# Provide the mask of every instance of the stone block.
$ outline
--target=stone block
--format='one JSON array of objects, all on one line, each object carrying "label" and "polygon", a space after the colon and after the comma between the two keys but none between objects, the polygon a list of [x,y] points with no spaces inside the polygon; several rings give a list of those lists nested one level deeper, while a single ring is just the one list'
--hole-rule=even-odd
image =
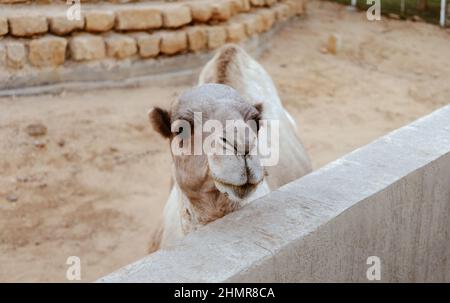
[{"label": "stone block", "polygon": [[212,26],[207,28],[208,40],[208,48],[211,49],[215,49],[225,44],[227,39],[227,33],[225,27],[221,26]]},{"label": "stone block", "polygon": [[70,20],[65,16],[56,16],[54,17],[50,17],[49,19],[50,31],[55,34],[58,35],[65,35],[70,33],[76,30],[79,30],[84,28],[85,22],[84,17],[79,20]]},{"label": "stone block", "polygon": [[213,8],[212,18],[213,20],[222,21],[226,21],[232,16],[231,3],[227,1],[218,1],[212,3],[212,10]]},{"label": "stone block", "polygon": [[241,21],[245,28],[246,35],[249,36],[258,33],[258,18],[254,16],[250,16],[245,18]]},{"label": "stone block", "polygon": [[123,59],[132,56],[136,54],[138,49],[137,48],[136,40],[132,37],[126,35],[116,34],[112,34],[105,37],[106,49],[107,55],[114,58],[119,59]]},{"label": "stone block", "polygon": [[66,55],[67,41],[65,38],[59,37],[49,36],[32,40],[29,44],[29,60],[32,65],[38,67],[58,66],[64,64]]},{"label": "stone block", "polygon": [[265,0],[250,0],[250,2],[252,6],[261,7],[265,5]]},{"label": "stone block", "polygon": [[31,15],[22,15],[18,16],[14,16],[7,18],[9,19],[10,33],[15,36],[22,37],[27,37],[35,35],[40,34],[46,33],[48,31],[48,27],[47,18],[43,16]]},{"label": "stone block", "polygon": [[140,33],[135,33],[134,36],[138,45],[139,55],[144,58],[154,57],[158,55],[160,51],[160,46],[161,36],[156,34]]},{"label": "stone block", "polygon": [[227,36],[228,42],[235,43],[237,43],[246,39],[247,38],[245,25],[242,23],[240,23],[235,22],[230,24],[227,27]]},{"label": "stone block", "polygon": [[8,22],[6,17],[2,16],[0,16],[0,36],[6,35],[7,34],[9,30],[8,29]]},{"label": "stone block", "polygon": [[228,0],[230,3],[231,14],[233,15],[237,14],[242,11],[243,11],[243,8],[244,4],[242,0]]},{"label": "stone block", "polygon": [[105,32],[111,30],[114,26],[115,19],[115,15],[112,11],[108,11],[104,10],[106,11],[89,11],[85,13],[86,25],[86,30],[92,32]]},{"label": "stone block", "polygon": [[0,45],[0,67],[2,67],[6,66],[6,50],[5,45],[1,44]]},{"label": "stone block", "polygon": [[116,12],[116,21],[115,28],[118,30],[142,30],[160,28],[163,24],[161,12],[159,9],[153,8],[135,8],[131,9],[130,8],[126,9],[122,9]]},{"label": "stone block", "polygon": [[290,8],[287,4],[281,3],[277,5],[276,5],[274,9],[277,21],[284,21],[288,19],[289,17],[289,12]]},{"label": "stone block", "polygon": [[242,0],[242,11],[245,12],[249,12],[251,9],[251,5],[250,0]]},{"label": "stone block", "polygon": [[256,28],[257,33],[261,33],[265,31],[266,27],[266,24],[262,15],[257,14],[257,15],[254,16],[254,20]]},{"label": "stone block", "polygon": [[161,39],[160,52],[167,55],[171,55],[187,50],[187,38],[186,31],[182,31],[165,31],[160,33]]},{"label": "stone block", "polygon": [[104,58],[106,55],[106,49],[104,39],[100,36],[93,35],[89,34],[83,34],[75,36],[71,39],[69,45],[71,57],[76,61],[95,60]]},{"label": "stone block", "polygon": [[190,51],[197,51],[205,49],[207,47],[208,39],[207,33],[205,27],[196,26],[188,29],[187,32],[188,42]]},{"label": "stone block", "polygon": [[7,66],[15,69],[19,69],[23,67],[25,65],[26,61],[26,56],[27,52],[26,47],[24,43],[13,41],[15,42],[10,42],[6,44],[6,56]]},{"label": "stone block", "polygon": [[270,29],[272,27],[276,20],[276,15],[274,11],[270,9],[264,9],[260,11],[259,14],[263,19],[263,25],[264,31],[266,31]]},{"label": "stone block", "polygon": [[188,6],[180,5],[175,5],[173,6],[168,6],[163,8],[162,10],[163,22],[163,26],[167,28],[174,28],[182,26],[188,24],[192,21],[191,12],[191,11]]},{"label": "stone block", "polygon": [[201,2],[190,2],[186,5],[190,8],[193,21],[196,22],[201,22],[203,23],[208,21],[211,19],[213,12],[213,8],[209,3]]}]

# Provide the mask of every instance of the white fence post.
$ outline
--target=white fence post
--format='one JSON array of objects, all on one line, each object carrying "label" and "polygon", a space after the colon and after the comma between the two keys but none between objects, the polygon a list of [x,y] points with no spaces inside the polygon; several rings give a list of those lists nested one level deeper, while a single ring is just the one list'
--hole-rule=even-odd
[{"label": "white fence post", "polygon": [[445,26],[446,10],[446,0],[441,0],[440,15],[440,26],[443,27]]}]

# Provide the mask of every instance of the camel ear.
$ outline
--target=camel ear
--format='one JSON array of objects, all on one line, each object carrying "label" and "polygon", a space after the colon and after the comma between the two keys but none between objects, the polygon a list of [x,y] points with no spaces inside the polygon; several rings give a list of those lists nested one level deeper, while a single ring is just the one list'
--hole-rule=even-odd
[{"label": "camel ear", "polygon": [[169,112],[165,110],[158,107],[154,107],[149,111],[148,116],[151,124],[155,131],[156,131],[166,138],[170,138],[171,134],[171,129],[170,116]]},{"label": "camel ear", "polygon": [[263,107],[263,103],[258,103],[254,105],[255,109],[259,112],[260,115],[262,115]]},{"label": "camel ear", "polygon": [[260,128],[260,121],[262,118],[263,107],[263,103],[258,103],[254,105],[255,109],[258,111],[258,115],[255,118],[255,119],[257,123],[257,130],[261,129]]}]

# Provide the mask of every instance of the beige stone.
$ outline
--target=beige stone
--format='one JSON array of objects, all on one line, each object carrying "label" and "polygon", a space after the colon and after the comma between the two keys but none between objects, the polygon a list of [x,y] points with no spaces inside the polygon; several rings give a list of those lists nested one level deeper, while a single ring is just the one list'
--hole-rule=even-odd
[{"label": "beige stone", "polygon": [[258,31],[258,21],[256,17],[252,16],[244,19],[242,22],[245,28],[246,35],[249,36],[250,36],[257,33]]},{"label": "beige stone", "polygon": [[2,44],[0,44],[0,67],[6,66],[6,49],[4,45]]},{"label": "beige stone", "polygon": [[297,11],[297,1],[289,0],[288,0],[284,3],[289,7],[288,13],[288,17],[290,17],[296,15]]},{"label": "beige stone", "polygon": [[212,7],[213,10],[212,17],[213,20],[222,21],[227,21],[232,15],[231,7],[231,3],[227,1],[216,1],[218,2],[213,2]]},{"label": "beige stone", "polygon": [[169,6],[165,7],[162,9],[163,19],[163,26],[167,28],[174,28],[182,26],[188,24],[192,21],[191,12],[191,11],[187,6],[181,5],[175,5],[173,6]]},{"label": "beige stone", "polygon": [[243,7],[244,5],[243,0],[228,0],[230,3],[231,14],[234,15],[242,11],[243,11]]},{"label": "beige stone", "polygon": [[0,36],[5,35],[8,33],[8,22],[6,17],[0,16]]},{"label": "beige stone", "polygon": [[266,27],[264,19],[262,15],[257,14],[254,16],[256,28],[257,33],[261,33],[264,32]]},{"label": "beige stone", "polygon": [[289,6],[283,3],[279,3],[281,4],[276,5],[274,9],[277,21],[284,21],[288,19],[289,17]]},{"label": "beige stone", "polygon": [[190,2],[186,5],[190,8],[191,12],[192,18],[195,22],[201,22],[203,23],[208,21],[211,19],[213,12],[213,8],[209,3],[201,2]]},{"label": "beige stone", "polygon": [[91,60],[95,60],[104,58],[106,54],[106,50],[104,41],[102,37],[94,35],[88,34],[82,34],[74,37],[70,40],[69,46],[71,55],[74,60],[78,61]]},{"label": "beige stone", "polygon": [[29,60],[31,64],[37,67],[58,66],[64,64],[65,60],[67,44],[67,39],[60,37],[50,36],[31,40],[29,44]]},{"label": "beige stone", "polygon": [[187,38],[186,31],[165,31],[158,34],[162,35],[161,36],[161,39],[160,52],[164,54],[171,55],[184,51],[187,49]]},{"label": "beige stone", "polygon": [[328,53],[335,54],[336,54],[340,46],[340,36],[336,34],[330,34],[327,41],[327,46],[326,48]]},{"label": "beige stone", "polygon": [[251,10],[252,7],[252,3],[251,5],[250,0],[242,0],[244,4],[243,3],[243,8],[244,12],[247,12]]},{"label": "beige stone", "polygon": [[277,0],[265,0],[265,4],[268,6],[271,6],[277,3]]},{"label": "beige stone", "polygon": [[251,5],[253,6],[260,7],[265,5],[265,0],[250,0]]},{"label": "beige stone", "polygon": [[235,43],[237,43],[246,39],[247,37],[246,32],[245,25],[241,23],[232,23],[227,26],[227,36],[228,42]]},{"label": "beige stone", "polygon": [[107,55],[118,59],[123,59],[137,54],[138,49],[137,48],[136,40],[132,37],[126,35],[116,34],[110,34],[105,39]]},{"label": "beige stone", "polygon": [[66,16],[56,16],[54,17],[50,17],[49,19],[50,31],[55,34],[60,35],[65,35],[70,33],[76,30],[83,29],[85,24],[84,17],[79,20],[72,20],[74,21],[69,20]]},{"label": "beige stone", "polygon": [[0,0],[0,4],[8,4],[23,3],[29,1],[27,0]]},{"label": "beige stone", "polygon": [[297,12],[296,10],[297,15],[304,15],[302,14],[306,13],[307,7],[307,2],[308,1],[304,0],[299,1],[297,0]]},{"label": "beige stone", "polygon": [[274,11],[270,9],[262,9],[264,10],[260,10],[258,13],[263,19],[263,25],[264,31],[266,31],[270,29],[272,27],[276,20],[276,15]]},{"label": "beige stone", "polygon": [[131,9],[130,8],[126,9],[123,9],[116,12],[116,23],[115,28],[118,30],[140,30],[160,28],[163,24],[161,12],[159,9],[151,8],[135,8]]},{"label": "beige stone", "polygon": [[23,67],[25,65],[26,61],[26,47],[23,43],[13,41],[15,42],[10,42],[6,44],[6,51],[7,65],[12,68],[19,69]]},{"label": "beige stone", "polygon": [[43,16],[31,15],[22,15],[16,16],[9,17],[10,33],[15,36],[25,37],[32,36],[38,34],[46,33],[48,31],[48,27],[47,18]]},{"label": "beige stone", "polygon": [[139,55],[144,58],[154,57],[158,55],[160,51],[160,46],[161,36],[157,34],[150,34],[142,32],[143,33],[137,33],[133,35],[135,37],[138,47]]},{"label": "beige stone", "polygon": [[402,18],[397,14],[393,13],[388,13],[388,17],[392,19],[399,20]]},{"label": "beige stone", "polygon": [[210,49],[214,49],[219,47],[225,44],[226,43],[227,35],[226,29],[222,26],[212,26],[207,28],[208,38],[208,48]]},{"label": "beige stone", "polygon": [[86,30],[92,32],[105,32],[111,30],[114,26],[115,18],[115,14],[111,11],[103,10],[105,11],[90,11],[86,12],[85,16],[86,22]]},{"label": "beige stone", "polygon": [[190,51],[197,51],[205,49],[207,45],[208,39],[207,35],[206,30],[204,27],[196,26],[188,29],[187,32],[188,42]]}]

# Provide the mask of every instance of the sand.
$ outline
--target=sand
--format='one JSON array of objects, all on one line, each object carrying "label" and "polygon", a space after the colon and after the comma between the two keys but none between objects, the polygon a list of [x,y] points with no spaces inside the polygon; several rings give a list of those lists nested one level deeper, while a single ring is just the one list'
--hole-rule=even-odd
[{"label": "sand", "polygon": [[[170,160],[168,144],[149,128],[146,112],[153,105],[165,106],[188,86],[177,86],[68,93],[58,96],[41,96],[0,99],[0,281],[66,281],[66,259],[72,255],[81,257],[82,281],[91,281],[145,255],[148,241],[168,195],[170,178],[169,170]],[[273,45],[259,60],[273,77],[283,101],[299,125],[299,131],[316,169],[321,166],[449,102],[450,98],[450,34],[433,25],[384,19],[379,22],[367,22],[364,13],[350,13],[342,6],[325,2],[311,2],[306,19],[296,21],[273,40]],[[341,46],[336,55],[323,53],[319,51],[333,32],[340,38]],[[25,126],[39,121],[48,128],[48,134],[34,139],[25,133]]]}]

